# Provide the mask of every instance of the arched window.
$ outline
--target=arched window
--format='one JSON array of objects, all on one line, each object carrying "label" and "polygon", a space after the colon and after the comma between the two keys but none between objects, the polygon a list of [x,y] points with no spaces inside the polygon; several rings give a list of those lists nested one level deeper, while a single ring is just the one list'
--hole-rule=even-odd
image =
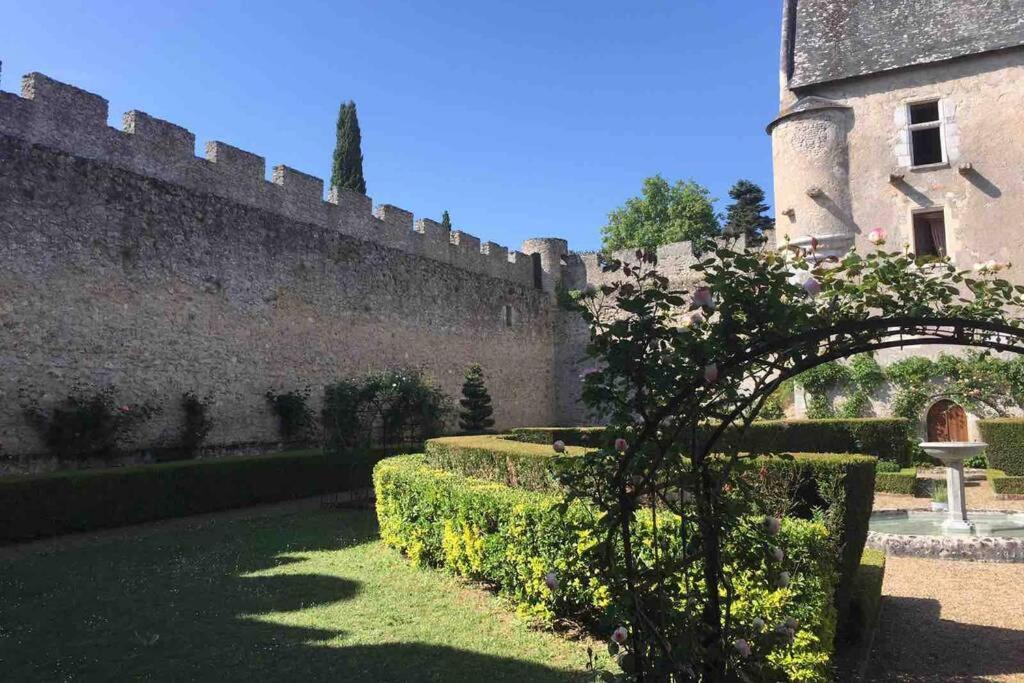
[{"label": "arched window", "polygon": [[966,413],[962,407],[948,400],[940,400],[931,406],[927,415],[927,423],[928,441],[937,442],[959,442],[968,440]]}]

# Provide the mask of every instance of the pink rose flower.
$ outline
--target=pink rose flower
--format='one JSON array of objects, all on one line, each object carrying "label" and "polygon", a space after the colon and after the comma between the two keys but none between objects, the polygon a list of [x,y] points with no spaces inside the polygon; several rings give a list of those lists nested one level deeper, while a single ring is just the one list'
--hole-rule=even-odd
[{"label": "pink rose flower", "polygon": [[707,383],[714,383],[718,381],[719,377],[719,371],[717,365],[713,363],[706,366],[704,370],[704,378]]},{"label": "pink rose flower", "polygon": [[880,245],[885,243],[886,239],[886,233],[883,229],[876,228],[868,233],[868,241],[876,245]]},{"label": "pink rose flower", "polygon": [[704,322],[705,318],[704,314],[700,310],[696,310],[689,314],[684,320],[684,324],[686,327],[695,326],[700,324]]},{"label": "pink rose flower", "polygon": [[544,577],[544,583],[548,589],[553,592],[558,590],[559,586],[559,582],[557,576],[554,572],[548,572]]},{"label": "pink rose flower", "polygon": [[628,636],[628,633],[625,627],[619,626],[612,632],[611,637],[612,642],[620,645],[626,641]]},{"label": "pink rose flower", "polygon": [[740,657],[745,658],[750,656],[752,650],[747,640],[743,639],[738,639],[734,641],[733,646],[740,656]]},{"label": "pink rose flower", "polygon": [[566,448],[564,441],[558,440],[553,443],[553,448],[557,453],[561,453],[565,452]]},{"label": "pink rose flower", "polygon": [[803,284],[804,289],[811,297],[815,297],[820,293],[822,288],[820,283],[815,277],[808,277]]},{"label": "pink rose flower", "polygon": [[617,438],[614,443],[615,449],[620,452],[625,452],[628,447],[628,442],[623,438]]},{"label": "pink rose flower", "polygon": [[714,310],[714,302],[711,290],[709,287],[703,286],[696,289],[693,295],[693,303],[701,308],[705,308],[710,310]]}]

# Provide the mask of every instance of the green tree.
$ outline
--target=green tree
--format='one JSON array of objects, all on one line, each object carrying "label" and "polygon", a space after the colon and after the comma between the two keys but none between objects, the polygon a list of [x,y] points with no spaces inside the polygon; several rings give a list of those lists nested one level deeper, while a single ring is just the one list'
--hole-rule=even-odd
[{"label": "green tree", "polygon": [[341,105],[337,122],[337,137],[333,160],[331,180],[331,186],[356,191],[362,194],[366,194],[366,185],[363,174],[363,156],[361,150],[361,136],[355,102],[349,101]]},{"label": "green tree", "polygon": [[765,202],[765,193],[758,185],[750,181],[741,179],[737,181],[729,191],[729,197],[735,201],[727,207],[725,233],[736,236],[745,234],[749,243],[757,243],[763,241],[765,231],[774,229],[774,219],[764,214],[770,209]]},{"label": "green tree", "polygon": [[462,389],[463,398],[459,401],[462,408],[459,417],[460,427],[464,433],[480,433],[493,426],[491,399],[485,385],[483,371],[480,365],[474,364],[467,369]]},{"label": "green tree", "polygon": [[450,231],[452,228],[452,224],[448,210],[443,211],[440,224],[443,227]]},{"label": "green tree", "polygon": [[671,185],[660,174],[644,179],[641,195],[630,199],[621,207],[611,212],[608,217],[608,223],[602,229],[604,249],[609,251],[627,248],[655,248],[661,245],[686,240],[698,240],[717,235],[720,231],[719,222],[712,205],[716,200],[710,197],[709,190],[693,181],[678,181]]}]

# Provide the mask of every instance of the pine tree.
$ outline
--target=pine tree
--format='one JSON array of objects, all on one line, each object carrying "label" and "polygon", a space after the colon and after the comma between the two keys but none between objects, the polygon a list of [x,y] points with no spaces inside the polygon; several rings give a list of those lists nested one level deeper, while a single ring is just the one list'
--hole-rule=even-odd
[{"label": "pine tree", "polygon": [[463,398],[459,401],[462,408],[459,421],[463,433],[480,433],[493,426],[491,399],[485,386],[483,371],[480,365],[474,364],[467,369],[462,389]]},{"label": "pine tree", "polygon": [[366,194],[366,185],[363,174],[363,156],[361,152],[361,136],[355,103],[350,101],[341,105],[337,122],[337,137],[333,160],[331,180],[332,187],[357,191],[362,194]]},{"label": "pine tree", "polygon": [[449,213],[447,210],[443,211],[440,224],[443,227],[450,231],[452,229],[452,225]]},{"label": "pine tree", "polygon": [[759,186],[752,182],[745,180],[738,180],[730,190],[728,195],[735,201],[727,209],[725,230],[727,234],[735,236],[745,234],[749,244],[755,244],[761,242],[764,238],[764,232],[774,229],[774,220],[763,214],[770,209],[764,202],[765,198],[765,193]]}]

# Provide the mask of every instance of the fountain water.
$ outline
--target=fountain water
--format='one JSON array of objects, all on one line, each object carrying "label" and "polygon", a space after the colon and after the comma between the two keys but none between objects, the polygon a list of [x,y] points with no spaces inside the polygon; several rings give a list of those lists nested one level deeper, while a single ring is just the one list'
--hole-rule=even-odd
[{"label": "fountain water", "polygon": [[944,462],[947,475],[948,511],[944,513],[910,510],[877,510],[872,514],[868,542],[869,547],[878,548],[895,555],[1007,562],[1024,562],[1024,513],[1000,511],[975,511],[972,520],[968,518],[966,507],[964,473],[964,461],[982,452],[987,444],[976,442],[925,442],[920,445],[927,454]]},{"label": "fountain water", "polygon": [[987,444],[979,442],[924,442],[919,445],[928,455],[941,461],[946,466],[948,499],[948,516],[941,526],[945,533],[974,533],[974,526],[967,517],[963,466],[964,460],[982,454]]}]

